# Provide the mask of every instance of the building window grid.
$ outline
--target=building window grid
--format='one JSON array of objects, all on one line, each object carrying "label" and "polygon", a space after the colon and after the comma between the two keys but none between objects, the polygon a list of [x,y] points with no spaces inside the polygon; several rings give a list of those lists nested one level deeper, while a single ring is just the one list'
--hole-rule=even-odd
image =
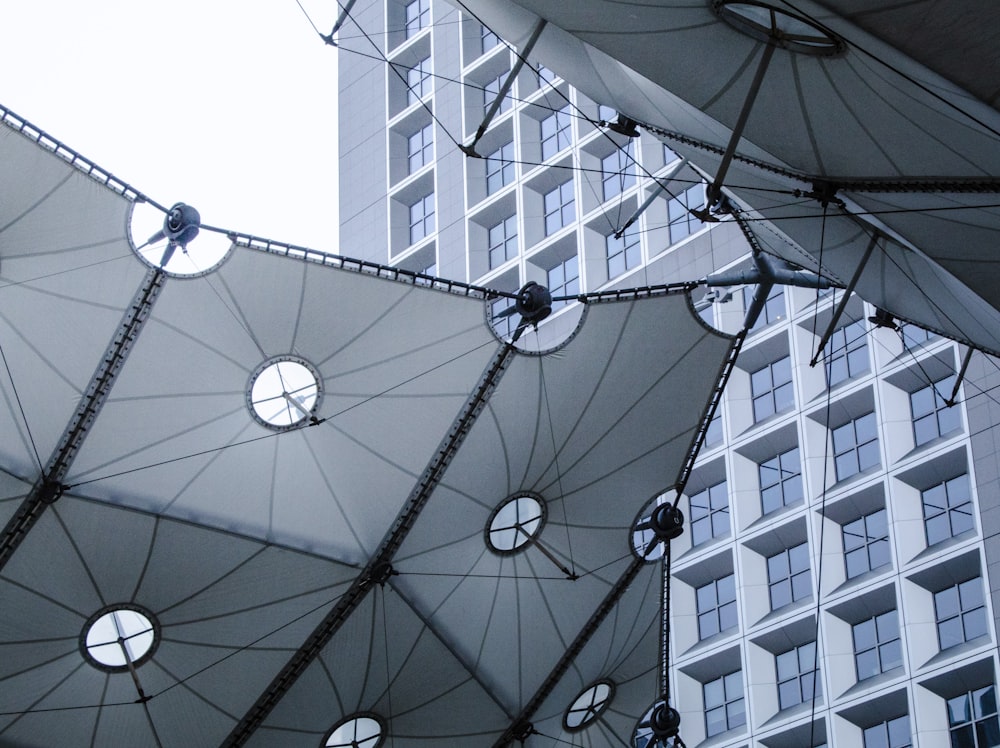
[{"label": "building window grid", "polygon": [[517,234],[517,223],[516,216],[509,216],[488,229],[488,240],[489,266],[491,270],[514,258],[518,253]]},{"label": "building window grid", "polygon": [[781,412],[794,406],[794,393],[792,381],[792,373],[790,357],[785,356],[751,373],[751,388],[754,423],[759,422],[777,413]]},{"label": "building window grid", "polygon": [[433,158],[433,124],[429,123],[415,133],[409,136],[407,141],[408,151],[408,173],[412,174],[431,162]]},{"label": "building window grid", "polygon": [[575,221],[575,202],[573,180],[569,179],[546,193],[543,198],[545,235],[549,236]]},{"label": "building window grid", "polygon": [[668,201],[668,220],[670,240],[671,245],[675,244],[699,230],[702,225],[702,221],[691,214],[691,210],[704,207],[705,197],[704,184],[698,184],[686,190]]},{"label": "building window grid", "polygon": [[696,602],[698,622],[699,640],[703,640],[737,626],[736,591],[734,575],[729,574],[710,582],[696,589]]},{"label": "building window grid", "polygon": [[811,596],[811,586],[808,542],[803,543],[783,550],[767,558],[767,568],[770,606],[773,611]]},{"label": "building window grid", "polygon": [[[483,90],[483,108],[484,114],[488,112],[493,103],[500,91],[510,71],[503,71],[495,78],[485,83]],[[498,113],[503,113],[509,111],[512,106],[512,99],[509,89],[501,101],[500,105],[498,109]]]},{"label": "building window grid", "polygon": [[406,78],[408,89],[407,100],[408,106],[416,103],[421,100],[430,93],[431,87],[431,59],[427,57],[418,62],[414,67],[407,69]]},{"label": "building window grid", "polygon": [[842,531],[847,579],[852,579],[860,575],[889,564],[891,560],[888,535],[887,512],[883,508],[843,525]]},{"label": "building window grid", "polygon": [[800,453],[798,447],[794,447],[758,465],[761,493],[762,513],[766,515],[781,508],[801,501],[804,496],[802,487]]},{"label": "building window grid", "polygon": [[870,412],[833,429],[832,434],[836,479],[840,481],[876,466],[880,464],[879,446],[876,420],[874,412]]},{"label": "building window grid", "polygon": [[995,688],[992,684],[948,699],[947,706],[951,744],[952,748],[997,748],[1000,744],[1000,724],[998,716]]},{"label": "building window grid", "polygon": [[603,200],[607,201],[619,195],[626,190],[635,185],[636,181],[635,161],[633,155],[633,141],[629,140],[622,148],[616,150],[602,159],[601,165],[602,177],[602,188]]},{"label": "building window grid", "polygon": [[968,476],[964,474],[925,489],[921,494],[926,537],[928,546],[932,546],[950,538],[974,529],[973,509]]},{"label": "building window grid", "polygon": [[616,237],[614,233],[607,235],[606,244],[608,279],[613,279],[633,268],[641,264],[641,248],[639,232],[633,228],[624,232],[621,237]]},{"label": "building window grid", "polygon": [[431,193],[418,199],[409,206],[409,236],[410,244],[414,244],[420,241],[432,233],[435,227],[435,218],[434,195]]},{"label": "building window grid", "polygon": [[693,548],[714,538],[728,534],[730,525],[727,481],[722,481],[693,494],[689,498],[690,528]]},{"label": "building window grid", "polygon": [[738,670],[703,684],[703,694],[705,709],[706,736],[711,737],[745,725],[746,720],[742,671]]},{"label": "building window grid", "polygon": [[910,399],[915,445],[920,446],[940,437],[962,428],[959,409],[947,405],[942,392],[950,393],[954,386],[955,376],[949,375],[910,394]]},{"label": "building window grid", "polygon": [[829,355],[826,362],[827,384],[831,387],[839,383],[868,372],[870,368],[868,352],[866,325],[863,320],[856,320],[837,329],[832,334],[828,343]]},{"label": "building window grid", "polygon": [[430,0],[412,0],[412,2],[407,3],[405,9],[405,35],[407,39],[413,37],[430,24]]},{"label": "building window grid", "polygon": [[872,726],[863,730],[863,740],[864,748],[913,748],[908,715],[900,716]]},{"label": "building window grid", "polygon": [[811,700],[822,695],[822,687],[819,677],[816,642],[808,642],[776,655],[775,661],[779,702],[779,709],[783,710]]},{"label": "building window grid", "polygon": [[893,669],[902,665],[902,655],[897,612],[891,610],[852,625],[852,633],[857,680],[862,681]]},{"label": "building window grid", "polygon": [[723,428],[722,423],[721,408],[718,408],[715,414],[709,423],[704,442],[704,446],[709,447],[721,443],[723,439]]},{"label": "building window grid", "polygon": [[504,144],[494,151],[486,156],[486,180],[487,194],[491,195],[513,181],[515,176],[514,153],[514,145],[512,141]]},{"label": "building window grid", "polygon": [[934,593],[934,601],[940,649],[945,650],[988,634],[988,625],[981,577],[975,577]]},{"label": "building window grid", "polygon": [[568,104],[561,109],[542,119],[539,124],[541,136],[541,150],[542,160],[545,161],[571,145],[572,136],[570,107]]}]

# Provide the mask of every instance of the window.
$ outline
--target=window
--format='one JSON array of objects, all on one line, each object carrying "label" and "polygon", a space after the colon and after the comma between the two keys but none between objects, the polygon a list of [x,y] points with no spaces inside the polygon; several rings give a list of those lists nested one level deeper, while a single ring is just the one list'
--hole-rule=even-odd
[{"label": "window", "polygon": [[544,118],[540,123],[542,161],[547,160],[571,144],[571,127],[570,108],[568,104],[561,109]]},{"label": "window", "polygon": [[598,105],[598,120],[609,123],[616,120],[618,113],[614,108],[602,105]]},{"label": "window", "polygon": [[789,355],[764,366],[751,374],[751,388],[754,417],[754,421],[758,422],[784,410],[794,406],[794,394],[793,390],[791,365]]},{"label": "window", "polygon": [[995,686],[990,685],[955,697],[947,700],[947,707],[952,748],[997,748],[1000,744],[1000,724],[998,720]]},{"label": "window", "polygon": [[799,448],[795,447],[758,465],[760,479],[762,510],[764,515],[786,506],[793,504],[803,499]]},{"label": "window", "polygon": [[890,563],[890,555],[886,509],[880,509],[846,524],[842,528],[847,579],[851,579],[865,573]]},{"label": "window", "polygon": [[913,423],[915,445],[919,446],[959,429],[961,426],[959,409],[946,406],[942,392],[950,393],[954,386],[955,375],[949,375],[932,384],[910,394],[910,401]]},{"label": "window", "polygon": [[704,207],[704,187],[701,183],[690,188],[668,201],[668,217],[670,240],[671,245],[680,241],[701,228],[702,222],[691,214],[690,210]]},{"label": "window", "polygon": [[430,24],[430,0],[414,0],[406,5],[405,12],[405,34],[407,39],[414,36]]},{"label": "window", "polygon": [[416,200],[409,208],[409,232],[410,244],[417,243],[434,231],[435,223],[434,194],[432,193]]},{"label": "window", "polygon": [[925,489],[922,493],[923,514],[928,547],[947,539],[968,531],[974,528],[973,510],[967,473]]},{"label": "window", "polygon": [[728,534],[730,522],[729,518],[728,489],[726,481],[722,481],[690,496],[690,529],[692,537],[692,546],[696,546],[714,538]]},{"label": "window", "polygon": [[711,737],[744,725],[746,721],[742,675],[742,671],[738,670],[703,684],[703,692],[705,707],[706,736]]},{"label": "window", "polygon": [[[754,325],[753,330],[760,329],[786,317],[785,308],[785,299],[783,287],[775,285],[772,289],[766,300],[760,315]],[[758,286],[753,285],[742,287],[744,314],[748,311]]]},{"label": "window", "polygon": [[544,213],[545,233],[546,237],[575,221],[575,204],[573,182],[570,178],[544,195]]},{"label": "window", "polygon": [[[504,71],[494,79],[489,81],[484,85],[483,92],[483,104],[484,114],[489,110],[504,84],[509,73],[508,71]],[[509,111],[512,105],[510,93],[509,90],[502,100],[498,109],[498,113]]]},{"label": "window", "polygon": [[498,36],[485,26],[480,25],[481,52],[484,54],[500,44],[500,40]]},{"label": "window", "polygon": [[815,642],[809,642],[793,648],[776,656],[776,666],[779,702],[779,709],[783,710],[801,703],[808,702],[821,695],[822,689],[819,677]]},{"label": "window", "polygon": [[[553,298],[563,296],[575,296],[580,293],[579,274],[579,263],[577,255],[573,255],[547,271],[547,286]],[[568,302],[553,302],[552,308],[556,309]]]},{"label": "window", "polygon": [[408,173],[412,174],[433,160],[433,124],[429,123],[408,138]]},{"label": "window", "polygon": [[902,341],[904,350],[910,350],[919,346],[926,342],[936,338],[935,334],[917,325],[906,323],[900,323],[900,334]]},{"label": "window", "polygon": [[811,582],[809,572],[809,552],[808,543],[804,542],[767,558],[768,581],[771,610],[777,610],[796,601],[806,598],[811,594]]},{"label": "window", "polygon": [[618,239],[613,233],[608,235],[606,239],[608,278],[610,280],[637,266],[641,260],[641,248],[638,230],[629,229]]},{"label": "window", "polygon": [[603,158],[601,163],[603,192],[603,199],[608,200],[618,195],[636,183],[633,141],[629,140],[621,149],[617,149],[609,155]]},{"label": "window", "polygon": [[911,748],[912,744],[908,715],[900,716],[872,726],[863,731],[864,748]]},{"label": "window", "polygon": [[516,256],[518,252],[517,239],[517,225],[516,216],[509,216],[488,229],[489,268],[492,269],[497,267]]},{"label": "window", "polygon": [[537,72],[539,83],[539,85],[545,84],[552,85],[555,81],[557,77],[554,72],[540,63],[537,67]]},{"label": "window", "polygon": [[663,152],[664,164],[669,164],[675,161],[679,158],[675,152],[664,143],[663,146]]},{"label": "window", "polygon": [[834,331],[829,340],[828,345],[829,355],[826,366],[828,386],[832,386],[841,382],[857,376],[869,370],[866,330],[864,320],[858,320],[841,327]]},{"label": "window", "polygon": [[835,458],[835,466],[837,481],[842,480],[880,464],[878,437],[875,416],[872,411],[834,429],[832,433]]},{"label": "window", "polygon": [[504,316],[499,315],[514,307],[515,303],[513,299],[506,297],[500,297],[491,303],[491,318],[493,321],[492,326],[497,335],[503,338],[510,338],[514,333],[518,325],[519,319],[517,314],[509,313]]},{"label": "window", "polygon": [[514,177],[514,142],[507,142],[491,153],[486,156],[486,177],[487,195],[492,194],[513,181]]},{"label": "window", "polygon": [[852,629],[857,679],[861,681],[900,666],[902,662],[902,654],[896,610],[891,610],[855,624]]},{"label": "window", "polygon": [[942,651],[984,635],[988,633],[985,604],[981,578],[975,577],[935,593],[934,601],[940,647]]},{"label": "window", "polygon": [[413,67],[407,70],[406,78],[408,89],[408,95],[407,102],[408,106],[417,102],[430,93],[431,87],[431,61],[429,57],[423,59]]},{"label": "window", "polygon": [[718,633],[734,628],[737,624],[736,595],[734,578],[733,573],[696,588],[696,600],[698,617],[699,639],[703,640]]}]

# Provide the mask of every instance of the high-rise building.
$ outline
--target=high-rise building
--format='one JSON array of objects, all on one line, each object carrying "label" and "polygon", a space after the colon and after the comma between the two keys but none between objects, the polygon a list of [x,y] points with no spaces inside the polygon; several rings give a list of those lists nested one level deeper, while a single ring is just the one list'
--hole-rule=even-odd
[{"label": "high-rise building", "polygon": [[[671,684],[685,745],[870,748],[998,746],[996,618],[1000,527],[996,388],[1000,371],[993,360],[908,324],[895,329],[874,324],[875,308],[852,297],[816,365],[810,365],[842,292],[776,287],[748,336],[681,501],[687,528],[672,546]],[[632,136],[609,127],[619,114],[585,97],[531,57],[507,87],[519,54],[475,19],[440,0],[362,0],[340,33],[341,253],[510,293],[534,280],[557,296],[690,280],[749,264],[750,249],[735,221],[704,222],[695,215],[705,197],[701,175],[648,131]],[[736,286],[692,293],[704,322],[732,334],[741,328],[754,288]],[[556,307],[550,325],[571,312]],[[477,159],[458,148],[473,143]]]}]

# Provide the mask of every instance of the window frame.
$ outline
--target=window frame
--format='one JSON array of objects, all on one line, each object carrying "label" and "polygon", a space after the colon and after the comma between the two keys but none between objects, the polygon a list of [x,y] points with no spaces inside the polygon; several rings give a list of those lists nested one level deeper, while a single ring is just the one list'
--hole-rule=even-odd
[{"label": "window frame", "polygon": [[[759,423],[774,415],[793,409],[795,405],[794,388],[790,355],[785,355],[750,373],[751,395],[754,424]],[[787,366],[787,372],[783,371]]]},{"label": "window frame", "polygon": [[[856,679],[859,683],[887,672],[903,665],[903,655],[898,612],[896,607],[854,623],[851,628],[851,637]],[[862,634],[870,637],[863,647],[859,650],[859,638]],[[875,667],[865,667],[863,675],[862,658],[872,663]],[[870,628],[870,632],[862,630],[862,627]]]},{"label": "window frame", "polygon": [[[699,642],[738,627],[738,616],[734,573],[730,572],[726,575],[714,579],[695,589],[695,599]],[[703,627],[703,622],[712,621],[711,628]],[[732,621],[723,627],[731,616]]]},{"label": "window frame", "polygon": [[[841,533],[844,552],[845,576],[849,580],[891,564],[891,547],[890,549],[887,510],[882,507],[843,524],[841,528]],[[865,562],[863,570],[852,570],[851,558],[863,558]],[[884,553],[884,561],[874,556],[877,553]],[[858,540],[851,540],[849,547],[849,538]]]},{"label": "window frame", "polygon": [[[983,588],[982,576],[975,576],[960,582],[943,588],[933,593],[935,620],[940,651],[944,651],[989,634],[989,621],[986,608],[986,600]],[[958,621],[961,631],[961,639],[947,644],[942,631],[942,625]],[[953,592],[958,603],[957,611],[943,616],[940,607],[945,595]],[[982,620],[970,635],[967,624],[974,614]],[[975,596],[970,599],[966,599],[966,594]]]},{"label": "window frame", "polygon": [[[433,192],[429,192],[408,205],[409,232],[408,237],[411,246],[424,240],[435,231],[436,217],[436,208]],[[414,212],[419,204],[423,212],[418,215]],[[430,211],[426,210],[429,203]]]},{"label": "window frame", "polygon": [[[511,214],[487,228],[487,244],[489,268],[493,270],[518,256],[519,252],[518,237],[518,227],[516,214]],[[502,237],[498,242],[494,242],[494,233],[502,229]],[[502,258],[497,257],[502,248]],[[510,232],[512,226],[514,232]]]},{"label": "window frame", "polygon": [[[955,374],[948,374],[940,379],[919,389],[909,393],[909,400],[914,440],[914,445],[918,447],[961,430],[962,426],[960,410],[947,405],[939,387],[944,384],[948,392],[954,387]],[[917,413],[918,399],[923,400],[929,392],[932,403],[920,403],[921,411]],[[924,431],[923,424],[934,424],[930,431]]]},{"label": "window frame", "polygon": [[[839,326],[831,335],[827,344],[828,355],[824,367],[828,388],[870,372],[871,368],[868,346],[868,330],[863,318]],[[842,365],[842,371],[834,372],[835,367],[839,369]]]},{"label": "window frame", "polygon": [[[407,137],[407,153],[408,175],[412,175],[424,167],[433,162],[434,130],[434,125],[432,121],[423,126],[414,133]],[[418,147],[414,148],[416,142]],[[418,159],[419,163],[414,164]]]},{"label": "window frame", "polygon": [[539,121],[540,143],[541,161],[547,161],[567,148],[572,144],[572,120],[569,103],[560,109],[553,112]]},{"label": "window frame", "polygon": [[430,56],[426,56],[408,69],[406,74],[407,94],[407,107],[422,101],[431,92],[432,64]]},{"label": "window frame", "polygon": [[[485,157],[486,194],[491,195],[499,191],[515,180],[514,149],[514,144],[512,140],[506,142]],[[495,177],[499,177],[499,184],[495,184]]]},{"label": "window frame", "polygon": [[624,231],[620,238],[616,238],[614,233],[607,234],[605,238],[605,245],[608,280],[612,280],[639,266],[642,261],[642,252],[640,234],[636,228],[632,227]]},{"label": "window frame", "polygon": [[[544,232],[546,237],[550,236],[572,224],[576,220],[574,180],[570,177],[547,192],[543,196]],[[558,225],[555,224],[558,217]]]},{"label": "window frame", "polygon": [[[775,655],[775,665],[779,710],[783,710],[820,698],[822,694],[822,683],[820,675],[816,641],[811,641],[793,647]],[[795,695],[797,700],[786,702],[784,696],[786,691],[781,687],[792,684],[796,685]],[[786,677],[782,678],[782,657],[787,662],[794,662],[795,669],[786,671]]]},{"label": "window frame", "polygon": [[[812,595],[811,568],[808,541],[786,548],[766,558],[770,609],[776,611]],[[776,605],[775,600],[776,590],[782,591],[787,588],[787,600]],[[785,576],[776,576],[783,572]]]},{"label": "window frame", "polygon": [[[925,536],[928,548],[967,532],[975,530],[975,510],[969,476],[966,472],[952,478],[944,480],[921,491],[921,502]],[[932,539],[930,522],[942,519],[948,524],[948,534],[937,539]],[[928,495],[939,490],[943,494],[944,502],[940,507],[929,502],[929,497],[933,502],[936,498]],[[967,526],[956,530],[955,516],[967,518]],[[953,492],[958,491],[957,485],[962,485],[961,491],[965,496],[959,495],[959,503],[952,503]]]},{"label": "window frame", "polygon": [[[746,725],[746,709],[742,673],[741,669],[720,676],[702,684],[702,691],[705,719],[706,737],[713,737]],[[714,713],[721,713],[725,718],[716,724],[725,724],[724,729],[715,729],[710,717]],[[710,702],[710,690],[716,690],[717,686],[721,691],[721,701],[713,696]]]},{"label": "window frame", "polygon": [[[841,481],[881,465],[881,458],[879,441],[878,426],[874,409],[852,419],[830,430],[833,447],[833,452],[836,480]],[[861,441],[859,437],[859,426],[863,421],[866,428],[868,423],[866,419],[870,419],[872,436]],[[862,462],[862,450],[874,444],[874,455],[877,461],[869,463],[867,459]],[[841,468],[842,458],[853,455],[852,463],[853,467],[850,472],[843,473]],[[844,442],[838,447],[838,435],[848,434],[847,426],[851,427],[850,433],[852,442],[848,443]]]},{"label": "window frame", "polygon": [[[804,500],[804,490],[802,480],[800,447],[796,445],[758,464],[758,473],[760,489],[762,516],[765,516],[784,507],[789,506]],[[792,458],[794,452],[795,472],[786,469],[786,457],[790,463]],[[776,495],[780,497],[780,504],[769,508],[773,502],[768,499]],[[789,489],[793,484],[798,489]],[[770,480],[773,473],[774,481]]]},{"label": "window frame", "polygon": [[[688,496],[689,515],[689,525],[692,547],[697,547],[718,537],[724,537],[730,533],[731,529],[730,507],[728,487],[728,482],[726,478]],[[706,527],[710,528],[708,535],[703,537],[699,528]],[[725,504],[719,504],[714,500],[720,496],[724,498]],[[725,524],[722,528],[720,515],[725,515]],[[701,503],[702,497],[706,499],[705,504]]]}]

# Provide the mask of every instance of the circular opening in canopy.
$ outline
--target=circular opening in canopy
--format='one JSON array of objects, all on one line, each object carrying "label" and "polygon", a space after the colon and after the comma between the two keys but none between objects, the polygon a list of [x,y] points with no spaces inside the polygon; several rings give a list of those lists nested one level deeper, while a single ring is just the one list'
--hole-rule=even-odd
[{"label": "circular opening in canopy", "polygon": [[290,356],[267,359],[251,376],[247,394],[250,412],[258,422],[269,428],[280,430],[292,428],[314,417],[321,400],[320,376],[314,367],[305,360]]},{"label": "circular opening in canopy", "polygon": [[188,222],[200,216],[189,207],[179,203],[173,219],[158,208],[145,202],[137,202],[132,204],[128,224],[128,236],[130,245],[142,262],[175,277],[195,277],[204,275],[216,269],[228,255],[233,245],[228,237],[215,231],[186,229]]},{"label": "circular opening in canopy", "polygon": [[323,748],[376,748],[382,744],[384,738],[382,722],[376,715],[354,715],[343,720],[332,729],[322,744]]},{"label": "circular opening in canopy", "polygon": [[159,628],[152,613],[135,605],[121,604],[103,609],[89,619],[84,627],[81,639],[81,647],[88,661],[100,669],[111,671],[124,671],[129,669],[129,663],[137,667],[150,658],[159,642]]},{"label": "circular opening in canopy", "polygon": [[732,2],[728,0],[715,0],[713,6],[716,13],[732,27],[752,37],[797,53],[826,56],[838,54],[844,51],[844,43],[830,32],[811,20],[762,2]]},{"label": "circular opening in canopy", "polygon": [[584,729],[594,721],[606,710],[610,703],[614,692],[613,684],[609,681],[600,681],[583,690],[572,703],[564,715],[563,721],[565,729],[572,731]]},{"label": "circular opening in canopy", "polygon": [[490,548],[500,553],[514,553],[521,549],[540,533],[545,517],[545,506],[540,496],[528,493],[519,493],[505,500],[494,510],[487,524],[487,543]]}]

